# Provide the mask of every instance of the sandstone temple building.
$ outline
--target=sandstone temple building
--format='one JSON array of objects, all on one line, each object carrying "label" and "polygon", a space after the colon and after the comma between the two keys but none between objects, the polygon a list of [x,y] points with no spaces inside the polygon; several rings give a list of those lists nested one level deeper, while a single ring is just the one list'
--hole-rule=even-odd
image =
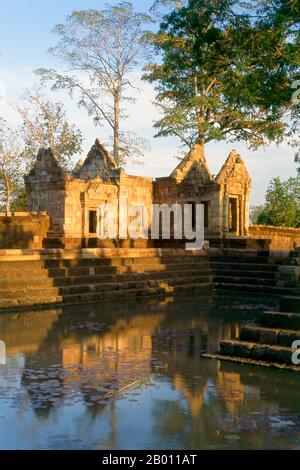
[{"label": "sandstone temple building", "polygon": [[[85,161],[77,164],[71,175],[62,170],[50,149],[41,149],[30,173],[25,179],[28,199],[28,211],[33,212],[46,212],[51,220],[47,237],[48,241],[53,241],[53,247],[59,240],[63,247],[83,247],[102,246],[103,241],[96,238],[97,222],[97,209],[100,205],[107,204],[113,205],[119,218],[121,216],[119,206],[121,198],[127,198],[129,204],[139,207],[145,206],[151,215],[152,204],[191,204],[194,208],[197,203],[202,203],[204,207],[205,238],[213,243],[230,238],[247,237],[249,233],[249,197],[251,181],[243,160],[235,150],[232,151],[217,176],[213,176],[210,172],[200,146],[196,145],[185,157],[168,177],[158,178],[131,176],[127,174],[123,168],[118,168],[113,158],[97,139]],[[127,246],[118,244],[118,240],[114,240],[116,246]]]}]

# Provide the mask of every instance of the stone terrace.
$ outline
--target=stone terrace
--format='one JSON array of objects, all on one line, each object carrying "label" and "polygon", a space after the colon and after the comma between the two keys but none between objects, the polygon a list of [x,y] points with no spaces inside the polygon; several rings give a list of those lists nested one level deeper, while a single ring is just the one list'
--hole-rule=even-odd
[{"label": "stone terrace", "polygon": [[4,309],[59,304],[77,304],[155,295],[168,295],[188,291],[200,291],[204,289],[213,288],[277,295],[293,295],[296,287],[287,285],[279,279],[281,262],[288,256],[288,252],[271,252],[252,250],[229,250],[212,249],[193,251],[167,249],[98,249],[64,250],[55,249],[41,250],[0,250],[0,308]]}]

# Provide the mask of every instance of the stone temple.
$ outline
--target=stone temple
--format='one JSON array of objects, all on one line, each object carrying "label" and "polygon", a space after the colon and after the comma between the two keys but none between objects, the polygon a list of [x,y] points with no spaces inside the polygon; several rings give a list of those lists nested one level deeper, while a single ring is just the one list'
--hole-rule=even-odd
[{"label": "stone temple", "polygon": [[[235,150],[231,152],[217,176],[213,176],[210,172],[200,146],[196,145],[185,157],[168,177],[156,178],[132,176],[128,175],[123,168],[118,168],[113,158],[97,139],[85,161],[77,164],[72,174],[63,171],[50,149],[41,149],[30,173],[25,179],[28,201],[28,211],[33,212],[47,212],[50,218],[50,228],[47,236],[48,246],[60,246],[65,248],[105,246],[106,240],[100,240],[96,238],[97,220],[97,208],[104,204],[112,204],[120,218],[119,204],[122,197],[127,199],[131,206],[146,207],[151,215],[152,204],[193,204],[202,203],[204,207],[205,237],[212,244],[220,245],[225,240],[248,238],[249,232],[249,200],[251,180],[243,160]],[[136,246],[137,241],[119,240],[113,240],[114,246]]]}]

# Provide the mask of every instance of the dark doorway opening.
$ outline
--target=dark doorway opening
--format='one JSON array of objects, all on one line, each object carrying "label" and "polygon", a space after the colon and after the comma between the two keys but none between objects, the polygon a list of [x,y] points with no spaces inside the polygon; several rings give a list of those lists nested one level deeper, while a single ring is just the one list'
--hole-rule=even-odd
[{"label": "dark doorway opening", "polygon": [[230,198],[229,201],[229,231],[232,232],[237,232],[238,224],[238,202],[237,198]]},{"label": "dark doorway opening", "polygon": [[89,213],[89,233],[92,234],[96,234],[97,230],[97,211],[95,210],[90,210]]}]

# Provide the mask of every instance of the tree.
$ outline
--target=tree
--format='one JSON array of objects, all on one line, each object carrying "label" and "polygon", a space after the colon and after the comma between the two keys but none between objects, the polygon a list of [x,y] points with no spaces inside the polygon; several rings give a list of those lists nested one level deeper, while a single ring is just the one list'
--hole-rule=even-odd
[{"label": "tree", "polygon": [[[268,0],[260,0],[261,7],[261,14],[266,16],[268,25],[274,28],[284,30],[286,31],[287,43],[289,47],[293,45],[297,47],[299,52],[300,47],[299,43],[300,37],[300,4],[299,0],[272,0],[271,2]],[[287,131],[286,136],[291,146],[295,148],[295,161],[300,165],[300,89],[300,74],[299,69],[300,61],[298,52],[295,64],[298,70],[293,81],[291,77],[292,97],[292,101],[294,105],[288,117],[290,125]],[[300,166],[298,168],[298,173],[300,176]]]},{"label": "tree", "polygon": [[10,208],[12,212],[16,212],[19,211],[23,212],[27,212],[28,208],[27,203],[27,195],[26,188],[23,181],[23,177],[22,179],[22,183],[21,181],[20,184],[16,185],[13,195]]},{"label": "tree", "polygon": [[272,21],[277,24],[284,22],[289,24],[290,26],[299,30],[300,10],[300,5],[299,0],[259,0],[257,3],[261,6],[260,10],[264,16],[266,13]]},{"label": "tree", "polygon": [[295,107],[291,101],[293,81],[300,75],[299,37],[292,35],[288,22],[283,21],[275,28],[275,22],[263,5],[253,2],[256,7],[232,0],[190,0],[185,5],[164,16],[157,34],[149,34],[148,39],[152,46],[156,57],[160,58],[146,67],[144,78],[154,84],[157,92],[156,103],[162,114],[161,119],[156,122],[157,136],[175,135],[185,144],[191,147],[198,143],[204,148],[205,144],[213,140],[245,141],[252,149],[273,142],[280,143],[288,134],[292,126],[298,124],[299,107]]},{"label": "tree", "polygon": [[18,133],[7,125],[7,124],[4,120],[0,118],[0,193],[6,212],[9,213],[11,209],[11,204],[15,192],[22,182],[22,177],[27,165],[27,163],[21,155],[21,148]]},{"label": "tree", "polygon": [[40,89],[27,90],[23,98],[24,104],[16,107],[22,119],[22,123],[20,133],[24,141],[24,148],[22,152],[23,158],[27,161],[33,161],[39,148],[44,147],[51,147],[54,154],[63,168],[69,169],[71,165],[71,157],[75,154],[81,152],[82,136],[80,130],[76,129],[74,125],[68,123],[62,102],[51,102],[42,94]]},{"label": "tree", "polygon": [[287,180],[282,182],[278,176],[271,181],[266,194],[266,204],[262,207],[260,212],[258,215],[256,223],[263,225],[270,225],[288,227],[300,227],[300,177],[290,178]]},{"label": "tree", "polygon": [[251,224],[255,225],[258,224],[262,224],[264,225],[269,223],[267,221],[264,223],[261,222],[263,215],[264,213],[265,215],[265,205],[261,205],[257,206],[252,206],[250,209],[250,220]]},{"label": "tree", "polygon": [[178,8],[183,5],[187,3],[187,0],[155,0],[150,10],[150,11],[155,12],[160,12],[160,10],[165,8],[168,7],[174,7]]},{"label": "tree", "polygon": [[[126,137],[126,133],[121,131],[121,121],[126,118],[123,105],[126,100],[134,101],[132,93],[136,88],[131,78],[131,73],[141,58],[144,33],[143,24],[150,22],[150,17],[142,13],[136,13],[131,3],[123,2],[114,6],[107,5],[104,10],[87,10],[73,11],[71,15],[67,17],[66,23],[57,25],[55,31],[59,37],[57,45],[49,51],[64,62],[70,70],[63,75],[54,70],[39,69],[38,73],[43,79],[52,82],[54,90],[61,89],[68,90],[72,96],[76,90],[79,94],[79,106],[84,107],[93,118],[96,125],[106,123],[113,132],[113,152],[115,160],[119,164],[124,162],[126,156],[122,149],[122,145]],[[131,95],[127,93],[131,90]]]}]

